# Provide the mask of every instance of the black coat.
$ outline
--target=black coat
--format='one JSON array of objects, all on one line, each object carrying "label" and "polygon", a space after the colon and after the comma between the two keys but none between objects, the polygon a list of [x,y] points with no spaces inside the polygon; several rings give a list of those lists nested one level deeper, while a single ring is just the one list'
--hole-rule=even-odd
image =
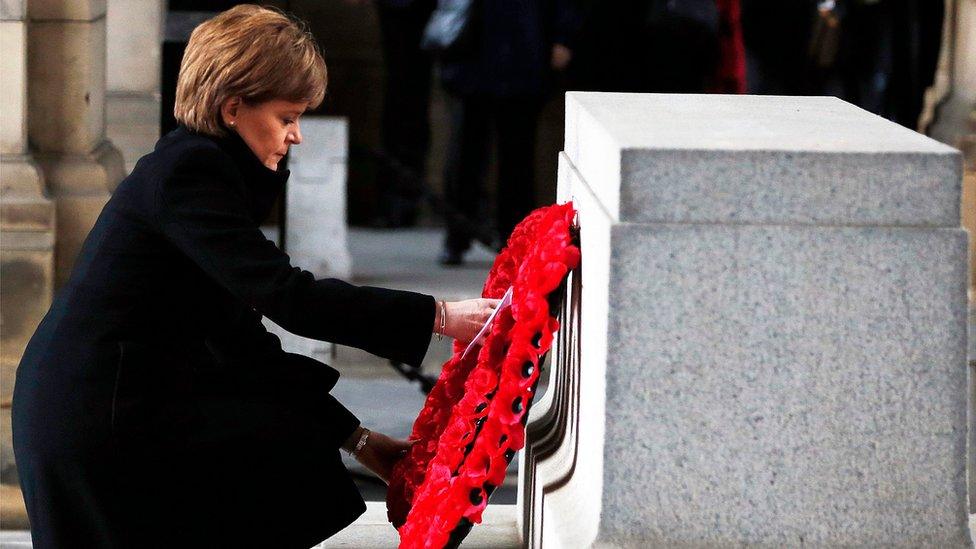
[{"label": "black coat", "polygon": [[289,174],[265,168],[237,136],[213,139],[180,128],[165,136],[118,187],[89,234],[70,277],[30,341],[17,372],[13,403],[13,438],[18,469],[36,547],[258,546],[267,547],[310,547],[347,525],[366,509],[339,456],[338,448],[360,422],[328,393],[338,378],[337,371],[312,359],[283,352],[278,339],[261,326],[262,313],[295,334],[358,348],[414,366],[422,361],[430,341],[435,305],[433,297],[409,292],[354,286],[335,279],[318,280],[296,267],[258,229]]}]

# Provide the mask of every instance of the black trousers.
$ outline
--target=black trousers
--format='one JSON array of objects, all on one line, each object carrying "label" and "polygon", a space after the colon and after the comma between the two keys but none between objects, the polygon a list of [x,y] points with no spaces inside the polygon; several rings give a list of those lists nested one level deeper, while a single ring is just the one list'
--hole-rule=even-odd
[{"label": "black trousers", "polygon": [[500,245],[504,244],[514,227],[535,207],[534,176],[537,123],[543,100],[538,97],[515,97],[453,96],[450,104],[452,132],[444,173],[445,195],[447,201],[462,217],[448,216],[445,247],[457,251],[464,251],[470,247],[476,224],[486,216],[482,210],[484,180],[487,173],[491,139],[493,133],[497,148],[497,169],[496,222]]},{"label": "black trousers", "polygon": [[385,157],[378,172],[379,215],[393,225],[412,224],[416,215],[426,171],[425,167],[430,138],[429,115],[430,86],[432,67],[431,57],[419,47],[424,28],[436,4],[435,0],[418,0],[405,7],[390,6],[382,2],[376,3],[380,26],[383,55],[386,77],[384,87],[382,123],[382,144]]}]

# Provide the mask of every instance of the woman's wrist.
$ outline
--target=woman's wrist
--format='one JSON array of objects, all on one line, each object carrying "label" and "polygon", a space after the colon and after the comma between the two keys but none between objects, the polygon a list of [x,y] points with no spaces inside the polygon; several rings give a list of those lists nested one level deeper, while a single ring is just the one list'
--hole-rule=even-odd
[{"label": "woman's wrist", "polygon": [[433,331],[438,337],[438,340],[441,340],[445,334],[447,321],[447,311],[446,302],[442,300],[437,300],[435,303],[435,315]]},{"label": "woman's wrist", "polygon": [[360,425],[357,427],[341,446],[342,449],[349,453],[353,452],[366,431],[366,429]]}]

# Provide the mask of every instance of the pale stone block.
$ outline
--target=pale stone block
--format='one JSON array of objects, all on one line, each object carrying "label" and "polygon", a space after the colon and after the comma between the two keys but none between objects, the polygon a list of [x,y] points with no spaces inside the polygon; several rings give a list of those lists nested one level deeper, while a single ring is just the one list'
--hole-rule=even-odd
[{"label": "pale stone block", "polygon": [[318,277],[332,277],[347,278],[352,275],[352,263],[347,244],[346,209],[346,159],[333,153],[346,151],[347,125],[345,119],[330,117],[308,117],[302,121],[303,144],[292,148],[289,166],[293,173],[287,187],[286,208],[287,215],[285,247],[294,264],[310,271]]},{"label": "pale stone block", "polygon": [[953,92],[970,104],[976,103],[976,5],[972,2],[959,2],[956,7],[955,43],[953,50],[954,65],[953,84]]},{"label": "pale stone block", "polygon": [[22,494],[18,486],[4,484],[0,484],[0,521],[3,525],[3,530],[0,530],[0,549],[30,549],[30,527]]},{"label": "pale stone block", "polygon": [[26,0],[0,0],[0,21],[23,21],[26,16]]},{"label": "pale stone block", "polygon": [[111,195],[107,193],[75,196],[69,195],[57,197],[57,218],[56,259],[56,287],[60,288],[68,279],[78,254],[84,241]]},{"label": "pale stone block", "polygon": [[961,159],[958,151],[835,98],[601,93],[568,92],[565,151],[614,219],[631,222],[666,222],[958,226]]},{"label": "pale stone block", "polygon": [[124,166],[121,153],[105,140],[90,155],[37,154],[36,159],[46,177],[50,191],[57,207],[56,283],[58,288],[67,279],[82,244],[110,195],[124,175]]},{"label": "pale stone block", "polygon": [[34,156],[36,162],[43,172],[48,188],[55,197],[64,194],[100,194],[112,191],[125,175],[124,160],[120,152],[108,140],[104,140],[89,154],[68,154],[37,152]]},{"label": "pale stone block", "polygon": [[969,341],[968,354],[969,360],[972,365],[976,366],[976,298],[969,301]]},{"label": "pale stone block", "polygon": [[288,212],[286,248],[294,264],[312,272],[318,277],[330,277],[349,278],[352,273],[352,262],[346,243],[345,208],[344,188],[326,185],[289,185],[286,210]]},{"label": "pale stone block", "polygon": [[64,21],[32,21],[28,29],[28,45],[31,60],[28,64],[29,89],[28,106],[30,113],[29,135],[32,145],[40,151],[83,154],[90,152],[103,141],[105,133],[105,19],[100,19],[91,23],[83,23]]},{"label": "pale stone block", "polygon": [[[17,185],[0,193],[0,401],[10,400],[13,383],[13,375],[27,342],[50,305],[54,286],[54,236],[56,227],[54,202],[40,193],[40,179],[30,163],[22,159],[14,165],[25,169],[19,175],[34,175],[33,181],[24,182],[20,187],[28,189],[33,188],[34,193],[16,193]],[[2,165],[4,179],[8,178],[10,164],[7,157]],[[18,175],[16,169],[12,175]]]},{"label": "pale stone block", "polygon": [[[25,234],[53,232],[55,228],[55,211],[53,201],[42,196],[30,197],[19,197],[3,196],[0,200],[0,227],[4,232],[3,237],[0,241],[0,249],[10,249],[11,237],[16,234]],[[19,247],[16,249],[37,249]]]},{"label": "pale stone block", "polygon": [[969,252],[970,268],[970,287],[973,294],[973,298],[976,299],[976,171],[967,171],[963,181],[962,204],[962,225],[969,231],[970,237],[970,248]]},{"label": "pale stone block", "polygon": [[26,152],[27,136],[26,113],[26,24],[22,21],[5,21],[0,21],[0,52],[4,52],[0,59],[0,75],[2,75],[4,93],[0,95],[0,154],[22,154]]},{"label": "pale stone block", "polygon": [[[344,159],[348,157],[348,122],[342,117],[304,116],[300,122],[303,139],[303,143],[292,148],[293,152],[304,151],[313,151],[293,158],[294,166],[293,170],[300,176],[304,176],[302,165],[313,160],[325,158],[327,159],[338,158]],[[315,176],[314,171],[311,176]]]},{"label": "pale stone block", "polygon": [[[964,231],[949,229],[679,224],[614,224],[586,183],[564,165],[562,175],[579,210],[583,245],[581,361],[576,387],[580,409],[573,411],[569,462],[536,464],[545,515],[542,536],[555,546],[585,546],[880,545],[969,546],[965,500],[965,318],[960,304],[965,300]],[[587,508],[600,498],[598,509]]]},{"label": "pale stone block", "polygon": [[334,167],[337,162],[344,165],[347,160],[343,157],[329,157],[325,156],[315,157],[309,157],[296,154],[297,150],[293,148],[289,162],[289,168],[292,173],[289,182],[295,181],[305,184],[310,184],[323,183],[335,180],[334,173],[335,171]]},{"label": "pale stone block", "polygon": [[110,92],[106,98],[106,110],[107,114],[106,131],[107,136],[123,156],[125,164],[125,174],[130,173],[139,159],[153,150],[156,142],[159,138],[160,124],[160,100],[158,96],[145,94],[137,95]]},{"label": "pale stone block", "polygon": [[[976,297],[969,304],[969,346],[968,353],[969,367],[970,413],[969,418],[976,417],[974,407],[976,403]],[[969,428],[969,440],[967,471],[969,498],[969,507],[971,514],[976,508],[976,449],[976,426],[970,418]]]},{"label": "pale stone block", "polygon": [[[609,301],[614,304],[608,335],[606,425],[602,539],[622,544],[642,534],[651,544],[882,545],[968,546],[965,498],[966,369],[964,356],[965,232],[950,229],[623,225],[613,228]],[[644,441],[637,456],[632,441]]]},{"label": "pale stone block", "polygon": [[4,304],[0,309],[0,379],[0,402],[11,399],[15,371],[26,345],[51,303],[54,285],[54,259],[53,248],[49,240],[46,245],[34,250],[0,248],[0,300]]},{"label": "pale stone block", "polygon": [[44,20],[81,21],[86,22],[103,18],[106,13],[106,0],[30,0],[30,18],[35,21]]},{"label": "pale stone block", "polygon": [[109,2],[107,10],[107,89],[114,91],[147,94],[159,93],[161,68],[161,45],[163,37],[163,25],[165,18],[165,2],[161,0],[126,0]]},{"label": "pale stone block", "polygon": [[18,155],[14,156],[0,155],[0,196],[6,198],[15,196],[26,197],[33,197],[40,196],[45,193],[44,178],[32,158],[27,155]]},{"label": "pale stone block", "polygon": [[18,478],[13,450],[12,439],[11,410],[6,408],[0,410],[0,481],[4,484],[18,484]]}]

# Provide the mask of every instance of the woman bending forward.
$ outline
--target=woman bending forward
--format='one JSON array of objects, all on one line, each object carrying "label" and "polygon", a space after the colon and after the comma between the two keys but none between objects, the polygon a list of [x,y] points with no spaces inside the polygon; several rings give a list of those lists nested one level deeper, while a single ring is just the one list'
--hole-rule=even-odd
[{"label": "woman bending forward", "polygon": [[30,341],[18,370],[13,403],[13,436],[17,464],[36,548],[103,547],[311,547],[351,523],[366,507],[340,459],[339,448],[356,449],[356,458],[383,479],[408,443],[364,430],[357,418],[329,394],[339,373],[309,358],[283,352],[278,339],[262,327],[262,314],[297,335],[360,348],[388,359],[419,366],[446,310],[446,335],[468,341],[498,302],[478,299],[440,305],[431,296],[320,279],[290,264],[289,258],[258,230],[289,175],[277,166],[290,147],[302,143],[299,120],[305,110],[323,101],[327,68],[309,33],[280,12],[246,5],[236,7],[199,26],[192,35],[180,70],[175,111],[180,127],[162,138],[117,188],[87,238],[70,277]]}]

